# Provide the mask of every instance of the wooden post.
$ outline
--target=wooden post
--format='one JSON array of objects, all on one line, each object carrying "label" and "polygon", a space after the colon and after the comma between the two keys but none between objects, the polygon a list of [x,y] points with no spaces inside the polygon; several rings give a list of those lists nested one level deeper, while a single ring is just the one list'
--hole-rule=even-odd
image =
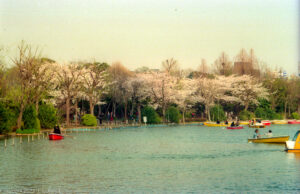
[{"label": "wooden post", "polygon": [[13,141],[12,144],[14,147],[15,141],[15,137],[13,137]]},{"label": "wooden post", "polygon": [[29,135],[27,135],[28,138],[28,142],[30,142]]},{"label": "wooden post", "polygon": [[40,133],[38,133],[38,140],[40,140]]},{"label": "wooden post", "polygon": [[20,136],[20,144],[22,144],[22,136]]},{"label": "wooden post", "polygon": [[7,139],[5,138],[4,146],[6,149],[7,145]]},{"label": "wooden post", "polygon": [[34,141],[34,136],[32,134],[32,141]]}]

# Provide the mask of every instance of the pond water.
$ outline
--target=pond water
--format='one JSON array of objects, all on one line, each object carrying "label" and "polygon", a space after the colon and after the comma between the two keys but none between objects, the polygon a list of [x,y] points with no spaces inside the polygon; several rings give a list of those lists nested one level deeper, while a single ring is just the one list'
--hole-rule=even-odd
[{"label": "pond water", "polygon": [[[21,145],[17,140],[15,146],[11,146],[12,139],[8,139],[8,147],[4,150],[4,141],[0,141],[0,193],[6,192],[17,193],[25,192],[38,193],[64,193],[68,192],[89,193],[157,193],[217,192],[228,193],[237,192],[300,193],[300,154],[284,153],[284,145],[247,143],[247,138],[252,136],[254,130],[247,127],[242,130],[229,130],[219,127],[189,126],[175,126],[173,127],[146,127],[117,129],[93,132],[82,132],[69,134],[76,138],[67,137],[61,141],[51,141],[44,139],[36,140],[28,143],[25,136]],[[268,129],[272,129],[274,135],[288,135],[292,137],[300,127],[300,125],[275,125],[259,131],[264,134]]]}]

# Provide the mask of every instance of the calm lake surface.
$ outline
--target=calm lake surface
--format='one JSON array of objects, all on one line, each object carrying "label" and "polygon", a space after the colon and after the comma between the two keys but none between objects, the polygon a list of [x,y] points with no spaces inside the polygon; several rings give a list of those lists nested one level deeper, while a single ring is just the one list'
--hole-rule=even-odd
[{"label": "calm lake surface", "polygon": [[[247,127],[242,130],[229,130],[219,127],[189,126],[177,126],[175,127],[148,127],[116,129],[104,131],[71,133],[75,138],[66,137],[63,141],[50,141],[46,139],[35,140],[29,144],[24,136],[22,145],[16,140],[16,146],[11,146],[12,139],[8,140],[8,147],[4,150],[4,141],[0,141],[0,193],[19,193],[23,192],[40,193],[76,192],[81,193],[185,193],[189,192],[202,193],[213,193],[217,192],[228,193],[237,192],[296,193],[300,193],[300,154],[284,153],[284,145],[275,145],[247,143],[247,138],[252,136],[254,130]],[[274,135],[288,135],[292,137],[300,127],[300,125],[274,125],[265,129],[260,129],[260,133],[265,133],[271,128]]]}]

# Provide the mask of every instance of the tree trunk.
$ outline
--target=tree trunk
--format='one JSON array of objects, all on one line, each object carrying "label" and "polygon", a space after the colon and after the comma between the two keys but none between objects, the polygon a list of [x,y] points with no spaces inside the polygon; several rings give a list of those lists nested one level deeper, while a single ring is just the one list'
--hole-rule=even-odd
[{"label": "tree trunk", "polygon": [[124,108],[124,115],[125,123],[127,124],[128,123],[127,112],[127,101],[125,101]]},{"label": "tree trunk", "polygon": [[98,118],[101,114],[101,105],[99,103],[98,108]]},{"label": "tree trunk", "polygon": [[165,118],[166,112],[166,108],[164,104],[162,108],[163,114],[163,118],[164,124],[166,121],[166,116]]},{"label": "tree trunk", "polygon": [[207,104],[205,107],[207,114],[208,120],[211,121],[210,113],[209,106]]},{"label": "tree trunk", "polygon": [[117,116],[116,115],[116,102],[114,100],[113,105],[113,111],[112,109],[113,113],[113,117]]},{"label": "tree trunk", "polygon": [[141,107],[139,102],[138,104],[138,108],[137,106],[138,112],[138,121],[140,125],[141,123]]},{"label": "tree trunk", "polygon": [[184,109],[182,113],[183,119],[183,124],[185,124],[185,111]]},{"label": "tree trunk", "polygon": [[89,103],[90,107],[90,114],[93,115],[94,115],[94,105],[92,101],[90,99]]},{"label": "tree trunk", "polygon": [[66,125],[69,126],[70,124],[70,100],[69,96],[66,100]]},{"label": "tree trunk", "polygon": [[247,111],[248,109],[249,103],[247,101],[245,104],[245,109],[243,110]]},{"label": "tree trunk", "polygon": [[287,101],[285,102],[284,113],[284,118],[286,119],[287,105]]},{"label": "tree trunk", "polygon": [[36,112],[38,116],[39,106],[39,102],[37,100],[35,103]]},{"label": "tree trunk", "polygon": [[76,100],[74,107],[75,109],[75,124],[77,127],[78,123],[78,105]]},{"label": "tree trunk", "polygon": [[298,103],[298,112],[300,115],[300,100]]},{"label": "tree trunk", "polygon": [[20,129],[21,127],[22,122],[22,118],[24,110],[24,105],[22,104],[21,103],[19,115],[17,121],[17,128]]}]

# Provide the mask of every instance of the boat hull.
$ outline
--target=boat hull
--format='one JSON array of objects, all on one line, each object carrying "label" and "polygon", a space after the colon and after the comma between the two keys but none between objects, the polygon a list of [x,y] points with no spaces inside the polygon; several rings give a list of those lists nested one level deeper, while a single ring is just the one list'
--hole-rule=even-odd
[{"label": "boat hull", "polygon": [[241,126],[238,126],[234,127],[227,127],[227,129],[234,130],[239,129],[243,129],[245,127]]},{"label": "boat hull", "polygon": [[262,121],[262,124],[266,126],[270,126],[271,124],[271,122],[269,121]]},{"label": "boat hull", "polygon": [[300,153],[300,149],[285,149],[286,152],[291,153]]},{"label": "boat hull", "polygon": [[295,121],[288,121],[288,124],[300,124],[300,121],[299,121],[293,120]]},{"label": "boat hull", "polygon": [[288,124],[288,122],[283,120],[276,120],[272,121],[272,124]]},{"label": "boat hull", "polygon": [[250,128],[265,128],[267,126],[263,125],[249,125]]},{"label": "boat hull", "polygon": [[275,137],[265,138],[252,139],[248,139],[248,142],[257,143],[272,143],[285,144],[285,142],[289,140],[289,136],[283,136],[279,137]]},{"label": "boat hull", "polygon": [[51,133],[50,135],[49,133],[49,140],[60,140],[64,139],[64,136],[63,136],[59,134],[55,134]]},{"label": "boat hull", "polygon": [[204,123],[205,126],[212,127],[225,127],[229,125],[223,124],[209,123]]}]

